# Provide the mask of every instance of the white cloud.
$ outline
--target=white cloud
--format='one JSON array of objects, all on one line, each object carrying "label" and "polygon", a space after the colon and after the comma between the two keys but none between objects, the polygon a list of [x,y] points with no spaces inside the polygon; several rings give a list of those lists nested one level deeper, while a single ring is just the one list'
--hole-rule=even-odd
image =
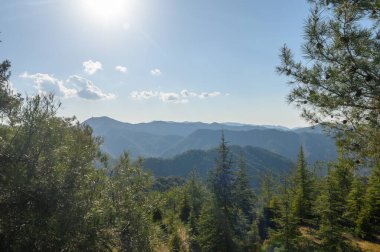
[{"label": "white cloud", "polygon": [[205,99],[203,98],[214,97],[219,96],[221,93],[217,91],[215,91],[210,93],[204,92],[201,93],[197,96],[200,98]]},{"label": "white cloud", "polygon": [[187,103],[188,101],[187,99],[183,99],[180,95],[180,94],[175,93],[171,92],[166,93],[164,92],[160,92],[159,95],[160,100],[164,102],[175,103]]},{"label": "white cloud", "polygon": [[35,85],[34,86],[37,90],[39,94],[46,94],[50,92],[51,92],[58,96],[66,98],[73,97],[77,94],[77,90],[71,88],[67,88],[62,81],[56,78],[52,75],[41,73],[29,74],[25,72],[18,76],[24,79],[29,79],[33,81]]},{"label": "white cloud", "polygon": [[162,74],[161,70],[156,68],[156,69],[151,70],[150,72],[152,76],[158,76],[162,75]]},{"label": "white cloud", "polygon": [[188,90],[182,90],[180,93],[182,97],[196,97],[197,95],[197,94],[193,92],[189,92]]},{"label": "white cloud", "polygon": [[149,99],[155,97],[159,96],[158,95],[158,92],[148,91],[134,91],[130,93],[131,98],[135,100]]},{"label": "white cloud", "polygon": [[88,74],[91,75],[95,74],[97,71],[102,69],[102,65],[101,62],[97,61],[88,60],[88,61],[83,62],[84,71]]},{"label": "white cloud", "polygon": [[119,65],[115,67],[115,70],[122,73],[126,73],[127,72],[127,68],[123,66]]},{"label": "white cloud", "polygon": [[116,95],[111,93],[105,93],[91,81],[87,79],[80,76],[74,75],[68,78],[66,82],[69,83],[75,87],[76,87],[77,91],[77,96],[84,99],[91,100],[107,100],[116,98]]},{"label": "white cloud", "polygon": [[52,75],[41,73],[29,74],[25,72],[19,75],[20,78],[33,80],[34,86],[37,90],[39,94],[53,93],[57,96],[65,98],[71,98],[76,97],[89,100],[100,100],[113,99],[117,96],[111,93],[104,93],[100,88],[95,85],[89,80],[79,76],[70,76],[65,82],[56,78]]},{"label": "white cloud", "polygon": [[185,103],[189,102],[189,99],[193,98],[197,98],[202,99],[215,97],[221,95],[221,93],[217,91],[212,92],[208,93],[209,92],[203,92],[198,94],[194,92],[191,92],[185,89],[178,93],[174,92],[160,92],[148,90],[138,91],[134,91],[130,93],[130,97],[134,100],[141,100],[145,99],[146,100],[154,98],[157,98],[163,102],[172,103]]}]

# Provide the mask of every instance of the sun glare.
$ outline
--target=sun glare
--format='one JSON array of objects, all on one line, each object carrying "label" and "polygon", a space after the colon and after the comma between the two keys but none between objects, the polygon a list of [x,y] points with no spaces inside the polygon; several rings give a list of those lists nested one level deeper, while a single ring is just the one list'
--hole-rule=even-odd
[{"label": "sun glare", "polygon": [[127,5],[127,0],[83,0],[86,10],[87,13],[94,18],[102,22],[108,22],[117,20],[123,17],[127,10],[126,11]]}]

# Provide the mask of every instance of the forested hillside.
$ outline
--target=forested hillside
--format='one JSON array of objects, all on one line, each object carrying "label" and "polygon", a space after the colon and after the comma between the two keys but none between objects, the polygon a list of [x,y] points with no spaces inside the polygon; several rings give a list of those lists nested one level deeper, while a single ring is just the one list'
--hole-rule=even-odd
[{"label": "forested hillside", "polygon": [[[5,60],[0,65],[0,251],[194,251],[213,252],[256,251],[380,251],[380,7],[378,1],[324,1],[314,0],[309,18],[305,24],[304,45],[305,61],[297,62],[287,45],[281,49],[280,62],[277,71],[289,78],[291,90],[287,100],[301,109],[303,117],[311,122],[320,124],[335,135],[338,155],[334,160],[312,164],[320,157],[325,141],[321,135],[302,131],[289,133],[272,129],[249,129],[245,131],[200,129],[192,124],[178,130],[154,125],[155,134],[134,131],[133,126],[127,132],[119,122],[111,122],[131,137],[121,139],[158,153],[168,142],[177,142],[172,147],[181,152],[186,150],[185,146],[200,146],[217,141],[216,149],[188,151],[171,159],[134,159],[126,152],[119,155],[116,161],[101,149],[102,141],[89,125],[80,123],[76,119],[58,116],[60,104],[51,93],[25,97],[11,89],[10,80],[11,61]],[[155,174],[165,175],[175,173],[186,178],[184,180],[155,178]],[[262,141],[268,150],[253,146],[254,141]],[[109,151],[117,151],[125,145],[105,147]],[[246,147],[234,146],[236,140]],[[161,170],[161,163],[167,163],[165,170]],[[193,137],[180,139],[186,133]]]},{"label": "forested hillside", "polygon": [[[186,178],[192,170],[196,170],[200,177],[205,180],[210,172],[214,167],[217,156],[217,149],[205,150],[191,150],[169,159],[155,158],[145,158],[142,164],[144,168],[152,172],[154,176],[158,177],[167,176],[177,176]],[[236,146],[230,146],[231,154],[233,161],[233,165],[237,165],[236,163],[240,156],[244,157],[246,165],[247,173],[250,183],[254,188],[259,189],[260,179],[267,174],[271,174],[274,176],[284,176],[289,173],[294,166],[294,163],[282,156],[261,148],[248,146],[244,147]]]}]

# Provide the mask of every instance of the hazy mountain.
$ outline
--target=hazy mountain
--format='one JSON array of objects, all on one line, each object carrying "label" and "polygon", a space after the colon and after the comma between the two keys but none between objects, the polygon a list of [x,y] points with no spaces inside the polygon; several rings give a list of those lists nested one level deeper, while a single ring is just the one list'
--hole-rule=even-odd
[{"label": "hazy mountain", "polygon": [[[152,171],[155,176],[175,176],[186,177],[193,168],[197,170],[201,177],[206,178],[209,170],[214,168],[217,155],[217,149],[212,149],[210,150],[190,150],[186,152],[169,159],[157,158],[148,158],[144,160],[143,167],[148,170]],[[244,155],[247,167],[253,186],[258,187],[260,176],[265,172],[271,171],[274,174],[288,174],[290,170],[294,165],[294,163],[284,157],[269,151],[262,148],[249,146],[244,147],[236,146],[230,146],[231,153],[233,156],[233,164],[236,168],[237,163],[236,161],[241,153]]]},{"label": "hazy mountain", "polygon": [[89,118],[84,122],[92,127],[95,135],[103,137],[104,141],[102,149],[115,157],[119,156],[125,150],[129,152],[132,158],[139,156],[148,157],[172,157],[186,151],[195,149],[206,150],[216,147],[219,143],[222,129],[225,133],[226,139],[232,145],[260,147],[288,158],[295,161],[301,144],[303,145],[306,157],[309,162],[332,160],[336,158],[336,152],[335,143],[333,139],[322,134],[321,127],[311,128],[300,128],[293,130],[276,126],[261,126],[230,123],[222,124],[218,123],[184,122],[183,123],[158,121],[137,124],[125,123],[106,117]]},{"label": "hazy mountain", "polygon": [[[161,136],[172,135],[183,136],[187,136],[195,131],[199,129],[222,130],[242,131],[256,129],[264,129],[270,127],[280,127],[278,126],[267,126],[253,125],[234,123],[213,123],[191,122],[181,122],[159,121],[155,121],[147,123],[140,123],[134,124],[121,122],[108,117],[92,117],[85,121],[84,123],[89,125],[93,128],[95,132],[101,133],[105,131],[114,130],[123,130],[135,132],[143,132]],[[282,127],[284,129],[288,128]]]},{"label": "hazy mountain", "polygon": [[[334,140],[322,134],[304,132],[296,133],[298,132],[269,129],[255,129],[257,130],[241,131],[234,131],[224,130],[226,140],[232,145],[260,147],[288,158],[294,161],[296,160],[301,145],[304,147],[305,155],[309,162],[314,162],[320,160],[332,160],[336,158],[336,149]],[[196,131],[185,138],[164,153],[164,157],[170,157],[181,153],[191,149],[199,149],[206,150],[217,146],[220,141],[221,131],[209,130],[202,129]]]}]

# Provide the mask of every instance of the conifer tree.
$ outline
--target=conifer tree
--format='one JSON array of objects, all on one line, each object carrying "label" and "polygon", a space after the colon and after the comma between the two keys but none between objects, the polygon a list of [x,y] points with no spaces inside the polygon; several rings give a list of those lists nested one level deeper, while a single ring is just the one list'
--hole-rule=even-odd
[{"label": "conifer tree", "polygon": [[233,204],[233,194],[232,196],[233,188],[233,175],[232,158],[228,147],[224,137],[224,133],[222,133],[221,141],[218,148],[218,155],[215,161],[215,167],[210,173],[209,179],[211,186],[211,190],[215,195],[216,200],[223,209],[227,217],[229,209]]},{"label": "conifer tree", "polygon": [[288,101],[297,105],[302,111],[302,116],[312,123],[322,123],[339,130],[338,139],[340,143],[347,151],[351,150],[365,157],[361,160],[369,160],[368,157],[380,160],[380,131],[380,91],[379,87],[380,75],[380,6],[378,1],[364,1],[350,0],[344,1],[328,0],[309,0],[314,5],[304,28],[304,44],[302,45],[305,61],[296,62],[290,49],[285,46],[281,51],[281,63],[277,70],[281,74],[287,75],[293,88],[288,97]]},{"label": "conifer tree", "polygon": [[121,241],[120,247],[122,251],[153,251],[154,241],[154,236],[150,214],[150,209],[153,209],[149,196],[146,192],[151,186],[152,182],[152,178],[142,170],[142,159],[138,160],[135,166],[131,164],[128,153],[124,153],[119,159],[112,172],[112,176],[110,180],[110,194],[112,201],[113,214],[111,220],[114,227],[120,235]]},{"label": "conifer tree", "polygon": [[238,167],[234,181],[233,188],[233,196],[236,202],[236,207],[240,209],[249,223],[251,223],[253,218],[252,213],[253,215],[253,209],[255,201],[255,194],[250,184],[250,180],[247,169],[243,154],[240,154],[238,161]]},{"label": "conifer tree", "polygon": [[305,161],[304,152],[302,146],[301,146],[298,157],[298,160],[294,176],[294,195],[292,195],[292,215],[297,221],[300,225],[305,224],[309,222],[309,224],[312,217],[313,195],[313,182],[311,178],[311,174],[307,168],[306,159]]},{"label": "conifer tree", "polygon": [[198,228],[197,226],[202,206],[205,200],[205,190],[204,186],[197,173],[195,169],[194,169],[190,172],[188,180],[185,186],[186,194],[188,195],[189,201],[190,210],[189,217],[189,224],[190,230],[192,235],[195,236],[198,234]]},{"label": "conifer tree", "polygon": [[371,238],[376,234],[380,234],[380,163],[379,165],[375,166],[369,179],[368,185],[366,191],[364,201],[364,205],[361,210],[357,224],[357,232],[363,237],[367,237]]},{"label": "conifer tree", "polygon": [[350,227],[354,229],[358,220],[362,207],[363,208],[365,189],[362,179],[362,178],[357,175],[356,175],[353,180],[351,185],[351,189],[348,195],[347,199],[347,203],[346,210],[344,214],[345,220],[346,218],[349,222]]},{"label": "conifer tree", "polygon": [[226,240],[225,231],[226,226],[223,226],[223,222],[221,221],[223,217],[222,209],[218,205],[216,199],[211,195],[206,202],[202,208],[199,221],[199,230],[198,241],[201,247],[201,251],[208,252],[226,252],[233,251],[231,242],[232,242],[231,238],[228,240]]},{"label": "conifer tree", "polygon": [[352,168],[341,159],[339,163],[331,165],[326,178],[322,192],[317,201],[317,205],[316,209],[320,216],[321,222],[320,232],[323,243],[324,249],[328,251],[344,251],[350,248],[349,244],[342,239],[342,234],[348,221],[345,219],[344,214],[347,204],[347,197],[350,191],[352,180]]},{"label": "conifer tree", "polygon": [[233,184],[234,179],[233,175],[232,158],[228,147],[224,137],[224,133],[222,133],[221,141],[218,150],[218,154],[217,158],[215,162],[215,168],[210,172],[209,178],[211,189],[210,187],[212,193],[215,198],[215,203],[218,208],[220,208],[220,213],[217,220],[219,226],[223,226],[222,233],[221,233],[224,246],[227,251],[234,251],[235,246],[234,241],[234,213]]},{"label": "conifer tree", "polygon": [[273,176],[271,172],[267,172],[262,175],[260,180],[261,182],[260,195],[259,199],[260,207],[262,210],[258,213],[257,222],[260,237],[263,241],[269,237],[268,230],[275,227],[273,219],[276,214],[276,210],[271,203],[273,199],[276,192],[275,182]]},{"label": "conifer tree", "polygon": [[275,228],[270,230],[270,235],[272,243],[274,243],[274,247],[279,242],[281,247],[286,251],[295,251],[297,247],[297,238],[299,234],[297,222],[297,218],[292,211],[291,207],[292,201],[292,196],[293,196],[289,187],[289,183],[287,178],[285,178],[283,183],[280,187],[280,193],[277,197],[276,208],[277,210],[274,216],[273,220],[275,224]]}]

